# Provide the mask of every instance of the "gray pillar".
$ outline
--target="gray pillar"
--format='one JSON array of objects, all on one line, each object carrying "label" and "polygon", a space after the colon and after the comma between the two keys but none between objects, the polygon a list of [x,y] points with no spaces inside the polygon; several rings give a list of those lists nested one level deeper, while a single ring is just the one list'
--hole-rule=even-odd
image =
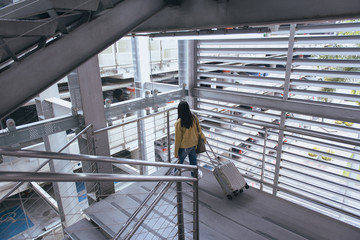
[{"label": "gray pillar", "polygon": [[[145,90],[144,85],[147,82],[151,82],[150,78],[151,74],[149,42],[149,37],[136,37],[132,39],[132,48],[134,71],[134,78],[136,90],[136,98],[145,98],[149,96],[148,94],[145,94]],[[139,122],[138,126],[139,150],[141,159],[149,161],[155,161],[155,155],[153,152],[153,147],[146,146],[149,144],[152,146],[155,140],[153,132],[153,123],[152,118],[148,118]],[[138,117],[143,117],[145,114],[144,110],[140,110],[138,113]],[[143,167],[140,172],[147,175],[147,167]],[[150,111],[149,108],[146,112]]]},{"label": "gray pillar", "polygon": [[186,84],[186,88],[188,88],[189,76],[189,66],[188,53],[188,41],[186,40],[178,40],[178,69],[179,67],[178,73],[179,87],[183,87],[184,84]]},{"label": "gray pillar", "polygon": [[197,41],[195,40],[188,40],[187,43],[187,56],[186,54],[187,62],[187,70],[185,77],[187,83],[187,87],[189,96],[188,102],[190,106],[190,108],[195,109],[197,109],[197,98],[194,98],[194,90],[197,86]]},{"label": "gray pillar", "polygon": [[[100,76],[99,65],[97,56],[95,56],[79,67],[76,72],[78,76],[80,96],[85,125],[93,124],[93,130],[97,130],[106,127],[106,121],[104,109],[104,102],[102,90],[102,85]],[[87,144],[90,145],[89,149],[93,149],[88,153],[91,154],[101,156],[110,156],[109,141],[107,132],[102,132],[96,135],[88,136]],[[113,173],[112,164],[106,163],[87,163],[83,162],[83,171],[89,172],[106,173]],[[113,182],[99,182],[96,191],[96,199],[109,194],[114,193],[114,186]],[[89,194],[89,191],[93,189],[87,189]]]}]

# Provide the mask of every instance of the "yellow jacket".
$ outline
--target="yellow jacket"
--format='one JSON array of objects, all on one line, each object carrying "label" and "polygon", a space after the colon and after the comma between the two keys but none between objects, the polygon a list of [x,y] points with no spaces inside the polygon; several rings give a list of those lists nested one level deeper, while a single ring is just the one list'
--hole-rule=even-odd
[{"label": "yellow jacket", "polygon": [[178,119],[175,123],[175,146],[174,155],[177,159],[178,157],[179,148],[189,148],[195,146],[197,146],[198,142],[198,135],[199,137],[198,128],[202,138],[206,141],[206,137],[205,136],[202,132],[200,126],[198,118],[194,115],[194,123],[193,121],[192,127],[188,128],[182,127],[181,124],[181,119]]}]

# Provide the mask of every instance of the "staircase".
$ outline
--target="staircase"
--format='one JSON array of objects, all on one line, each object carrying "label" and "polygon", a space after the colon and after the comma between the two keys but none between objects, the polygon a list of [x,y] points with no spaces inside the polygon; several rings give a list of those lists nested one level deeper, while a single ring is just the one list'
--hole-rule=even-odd
[{"label": "staircase", "polygon": [[[115,193],[100,201],[93,204],[88,208],[84,210],[85,218],[65,229],[65,231],[71,239],[97,240],[114,238],[131,216],[150,193],[157,184],[156,182],[137,182]],[[178,231],[176,183],[171,184],[169,189],[156,205],[140,227],[135,233],[130,233],[136,223],[147,210],[160,191],[167,183],[161,183],[160,189],[152,196],[150,200],[140,211],[122,234],[119,239],[127,239],[126,237],[129,233],[129,238],[134,237],[134,239],[170,239],[177,238]],[[192,239],[193,234],[192,193],[192,188],[187,184],[183,184],[183,199],[185,235],[185,239]],[[159,175],[159,171],[155,174]]]}]

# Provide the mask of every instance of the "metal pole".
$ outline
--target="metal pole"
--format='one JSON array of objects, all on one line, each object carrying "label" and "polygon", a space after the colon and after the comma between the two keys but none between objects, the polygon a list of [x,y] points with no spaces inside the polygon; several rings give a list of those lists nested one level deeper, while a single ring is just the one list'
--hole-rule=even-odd
[{"label": "metal pole", "polygon": [[[184,218],[183,211],[184,213],[183,207],[183,203],[182,188],[182,184],[181,182],[177,182],[176,184],[177,194],[177,208],[178,232],[178,238],[179,240],[183,240],[185,239],[184,228]],[[181,176],[181,171],[178,171],[180,176]]]},{"label": "metal pole", "polygon": [[[143,144],[142,145],[141,130],[140,132],[141,126],[141,122],[139,121],[142,121],[138,119],[137,122],[137,132],[138,144],[139,158],[142,159],[143,159],[144,155],[142,146]],[[144,173],[144,166],[140,166],[139,172],[140,170],[140,175],[143,175]]]},{"label": "metal pole", "polygon": [[153,117],[157,115],[165,113],[166,111],[175,109],[177,108],[171,108],[166,110],[165,110],[155,113],[153,113],[149,115],[141,117],[138,117],[137,119],[125,122],[124,122],[120,124],[115,125],[100,129],[94,131],[94,135],[95,135],[101,132],[106,131],[119,127],[124,126],[124,125],[137,122],[138,120],[142,120],[148,118]]},{"label": "metal pole", "polygon": [[262,160],[261,173],[260,190],[263,191],[264,174],[265,159],[266,153],[266,149],[268,133],[268,129],[266,127],[265,129],[265,133],[264,137],[263,150]]},{"label": "metal pole", "polygon": [[[89,125],[81,131],[75,136],[66,144],[58,151],[58,153],[62,152],[65,149],[77,139],[86,131],[91,127],[92,127],[92,124]],[[23,184],[25,183],[23,182],[18,182],[13,189],[12,189],[0,199],[0,204],[7,198],[16,190]],[[52,160],[52,159],[53,158],[49,159],[40,165],[35,171],[36,172],[40,171],[40,170]]]},{"label": "metal pole", "polygon": [[198,186],[198,168],[194,170],[194,177],[195,179],[196,177],[197,181],[193,182],[193,239],[195,240],[199,240],[199,203]]},{"label": "metal pole", "polygon": [[157,162],[152,162],[140,160],[132,160],[121,158],[110,157],[104,156],[99,156],[80,154],[76,154],[58,153],[41,151],[27,150],[18,150],[6,148],[0,148],[0,154],[11,156],[21,157],[42,158],[50,158],[58,160],[69,160],[82,161],[97,162],[114,163],[134,165],[159,166],[157,167],[172,167],[188,169],[196,169],[198,166],[191,165],[187,165],[171,163]]},{"label": "metal pole", "polygon": [[[295,38],[296,24],[291,24],[290,29],[290,30],[287,59],[286,70],[285,74],[284,89],[283,100],[287,100],[290,86],[290,78],[291,74],[292,62],[294,47]],[[279,180],[280,165],[282,152],[282,148],[284,135],[284,130],[281,130],[285,128],[286,112],[281,110],[280,127],[281,129],[279,130],[278,141],[278,146],[277,150],[276,163],[274,175],[274,182],[273,195],[276,195],[277,193],[278,180]]]},{"label": "metal pole", "polygon": [[168,148],[167,146],[168,152],[168,161],[170,164],[171,160],[171,150],[170,152],[171,146],[170,131],[170,110],[168,110],[167,113],[167,136]]},{"label": "metal pole", "polygon": [[101,182],[159,182],[170,182],[179,181],[183,182],[187,181],[191,182],[195,182],[197,180],[195,178],[182,176],[181,177],[168,175],[169,176],[158,176],[150,175],[146,176],[123,174],[94,173],[58,173],[42,172],[36,173],[32,172],[6,171],[0,171],[0,182],[14,182],[18,181],[41,182],[92,182],[96,181]]}]

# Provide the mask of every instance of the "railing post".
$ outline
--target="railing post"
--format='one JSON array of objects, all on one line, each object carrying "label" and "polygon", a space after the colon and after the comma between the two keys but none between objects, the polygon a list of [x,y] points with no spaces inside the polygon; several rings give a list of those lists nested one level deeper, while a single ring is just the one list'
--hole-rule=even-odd
[{"label": "railing post", "polygon": [[[290,81],[291,74],[292,68],[292,62],[294,50],[295,37],[296,29],[296,24],[291,24],[290,27],[289,39],[288,44],[287,62],[286,64],[284,84],[283,100],[287,101],[289,97]],[[273,195],[277,196],[276,195],[278,190],[278,185],[280,169],[282,152],[282,147],[284,139],[284,130],[286,118],[286,112],[281,110],[280,125],[281,130],[279,130],[278,139],[278,145],[276,159],[276,163],[274,175],[274,180]]]},{"label": "railing post", "polygon": [[260,190],[263,191],[264,174],[265,161],[266,153],[267,140],[268,134],[268,130],[269,129],[265,128],[264,140],[263,147],[262,163],[261,170],[261,175],[260,186]]},{"label": "railing post", "polygon": [[[182,186],[182,182],[176,182],[177,198],[177,207],[178,231],[178,238],[179,240],[183,240],[185,239],[184,230],[184,220],[183,209],[183,205]],[[179,174],[181,177],[181,170],[179,170],[180,174]]]},{"label": "railing post", "polygon": [[168,161],[170,164],[171,160],[171,150],[170,152],[171,146],[170,131],[170,110],[168,110],[167,113],[167,137],[168,147],[167,145],[168,153]]},{"label": "railing post", "polygon": [[193,238],[194,240],[198,240],[199,238],[199,205],[198,186],[198,168],[194,170],[194,177],[197,178],[197,181],[193,182]]},{"label": "railing post", "polygon": [[[138,145],[139,157],[140,159],[144,159],[144,153],[142,145],[141,124],[141,120],[137,119],[137,129]],[[139,172],[140,170],[140,175],[143,175],[144,173],[144,166],[140,166]]]}]

